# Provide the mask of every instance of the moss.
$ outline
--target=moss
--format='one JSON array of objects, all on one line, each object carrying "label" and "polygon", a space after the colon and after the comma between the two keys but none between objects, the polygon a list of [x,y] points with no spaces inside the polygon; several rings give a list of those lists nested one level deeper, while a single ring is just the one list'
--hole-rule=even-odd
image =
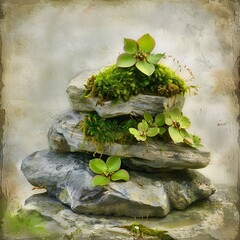
[{"label": "moss", "polygon": [[80,124],[80,130],[83,132],[86,139],[92,142],[96,145],[101,148],[101,145],[103,148],[103,144],[108,143],[119,143],[121,144],[126,143],[130,143],[135,140],[134,136],[129,132],[129,128],[132,127],[136,127],[138,123],[136,120],[128,116],[117,117],[109,119],[102,118],[96,113],[91,113],[87,115],[86,115],[84,119]]},{"label": "moss", "polygon": [[181,78],[172,70],[170,68],[163,65],[155,65],[155,72],[150,76],[148,76],[139,71],[136,67],[122,68],[117,67],[115,64],[111,66],[106,68],[102,71],[96,75],[94,75],[88,79],[86,86],[86,91],[84,96],[93,96],[98,97],[101,101],[110,100],[116,101],[120,100],[127,101],[132,95],[136,95],[140,93],[151,94],[162,96],[169,97],[173,96],[177,94],[185,94],[189,89],[184,80]]},{"label": "moss", "polygon": [[154,229],[149,228],[143,225],[137,223],[133,223],[133,224],[125,226],[120,226],[120,228],[124,228],[131,232],[139,235],[139,237],[143,239],[144,235],[156,237],[159,239],[164,240],[175,240],[171,236],[167,234],[167,231],[165,231]]},{"label": "moss", "polygon": [[52,239],[49,235],[48,231],[46,228],[46,220],[37,212],[33,210],[28,212],[25,212],[21,210],[16,213],[18,214],[13,216],[9,214],[5,216],[4,221],[4,228],[11,236],[22,237],[28,237],[26,236],[32,237],[36,237],[36,239],[40,237],[44,237],[44,239]]}]

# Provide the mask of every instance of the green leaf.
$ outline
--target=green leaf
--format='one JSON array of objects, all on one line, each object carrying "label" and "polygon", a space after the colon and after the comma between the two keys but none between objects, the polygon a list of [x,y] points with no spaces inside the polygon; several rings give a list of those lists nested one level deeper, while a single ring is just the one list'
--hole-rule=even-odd
[{"label": "green leaf", "polygon": [[126,53],[132,54],[136,54],[138,51],[138,44],[135,40],[131,39],[124,38],[124,49]]},{"label": "green leaf", "polygon": [[170,112],[170,116],[175,120],[179,118],[182,114],[180,109],[178,107],[174,107]]},{"label": "green leaf", "polygon": [[201,142],[201,138],[196,135],[193,135],[192,137],[194,144],[192,146],[196,148],[200,147],[201,146],[202,146]]},{"label": "green leaf", "polygon": [[152,64],[145,61],[140,61],[136,63],[136,66],[140,71],[148,76],[150,76],[155,70],[155,66]]},{"label": "green leaf", "polygon": [[137,129],[133,128],[129,128],[129,132],[135,136],[136,135],[140,135],[139,131]]},{"label": "green leaf", "polygon": [[150,54],[147,58],[147,60],[149,63],[156,64],[160,61],[160,59],[164,57],[166,55],[164,54]]},{"label": "green leaf", "polygon": [[139,123],[138,126],[139,131],[146,132],[148,130],[149,126],[145,120],[141,120],[143,121]]},{"label": "green leaf", "polygon": [[97,158],[90,160],[89,165],[90,169],[95,173],[98,174],[102,174],[107,171],[107,167],[106,163],[102,160],[98,158]]},{"label": "green leaf", "polygon": [[167,128],[161,127],[159,127],[159,134],[162,135],[165,133],[166,129]]},{"label": "green leaf", "polygon": [[181,116],[178,120],[179,124],[180,122],[181,128],[189,128],[191,125],[191,123],[188,117],[184,116]]},{"label": "green leaf", "polygon": [[190,134],[184,129],[180,129],[180,134],[181,134],[183,138],[191,138]]},{"label": "green leaf", "polygon": [[120,169],[120,170],[111,175],[111,180],[114,181],[122,180],[127,181],[129,180],[129,175],[127,171],[123,169]]},{"label": "green leaf", "polygon": [[107,177],[102,175],[97,175],[93,178],[92,182],[94,187],[95,186],[102,186],[107,185],[110,181],[111,180]]},{"label": "green leaf", "polygon": [[[203,145],[201,143],[201,138],[198,137],[198,136],[187,133],[188,132],[184,129],[179,130],[182,131],[180,132],[184,131],[188,134],[185,134],[184,141],[184,142],[192,147],[197,148]],[[183,137],[183,134],[182,135]]]},{"label": "green leaf", "polygon": [[165,122],[168,126],[170,126],[174,123],[173,122],[171,118],[167,118],[166,117]]},{"label": "green leaf", "polygon": [[169,134],[172,139],[175,143],[178,143],[183,142],[183,138],[180,133],[178,129],[175,128],[170,126],[168,129]]},{"label": "green leaf", "polygon": [[155,127],[153,128],[149,128],[147,132],[147,136],[149,137],[153,137],[157,135],[159,132],[159,128]]},{"label": "green leaf", "polygon": [[108,158],[106,162],[106,164],[108,167],[109,172],[114,172],[120,169],[121,164],[121,160],[120,157],[116,156],[112,156],[108,157]]},{"label": "green leaf", "polygon": [[149,53],[154,49],[155,45],[155,40],[148,34],[146,34],[144,35],[137,40],[139,47],[142,51]]},{"label": "green leaf", "polygon": [[146,141],[147,139],[147,137],[145,136],[140,136],[142,135],[136,136],[135,134],[135,138],[139,141]]},{"label": "green leaf", "polygon": [[164,125],[165,123],[165,114],[163,113],[158,114],[155,118],[155,121],[157,125],[158,127],[159,125],[159,127]]},{"label": "green leaf", "polygon": [[124,54],[121,54],[118,56],[116,65],[119,67],[129,67],[133,66],[136,62],[136,59],[131,55],[127,53],[122,53]]},{"label": "green leaf", "polygon": [[145,112],[144,115],[144,119],[145,119],[147,123],[152,124],[153,120],[153,118],[151,114],[147,112]]},{"label": "green leaf", "polygon": [[141,136],[139,131],[137,129],[133,128],[129,128],[129,132],[134,135],[135,138],[139,141],[146,141],[146,136]]}]

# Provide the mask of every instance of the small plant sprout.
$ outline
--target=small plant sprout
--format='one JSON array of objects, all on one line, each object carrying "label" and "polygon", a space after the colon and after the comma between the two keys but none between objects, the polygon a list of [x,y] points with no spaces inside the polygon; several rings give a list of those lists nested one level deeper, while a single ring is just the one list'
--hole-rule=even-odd
[{"label": "small plant sprout", "polygon": [[159,114],[155,116],[155,118],[153,118],[153,117],[150,113],[146,112],[144,114],[144,118],[147,123],[148,123],[150,127],[158,127],[159,131],[158,133],[161,135],[163,135],[163,134],[166,130],[167,129],[163,127],[165,124],[165,115],[162,113]]},{"label": "small plant sprout", "polygon": [[90,160],[89,165],[90,169],[96,174],[97,174],[93,179],[92,184],[93,182],[93,186],[104,186],[110,183],[111,179],[113,181],[117,181],[121,180],[128,181],[129,179],[129,175],[127,171],[123,169],[120,169],[121,164],[121,160],[120,157],[116,156],[110,156],[105,163],[102,159],[97,158]]},{"label": "small plant sprout", "polygon": [[147,137],[154,137],[158,135],[159,134],[161,135],[167,130],[163,127],[161,126],[165,125],[165,119],[164,114],[158,114],[154,119],[153,117],[150,113],[146,112],[144,114],[144,119],[138,125],[138,129],[133,128],[129,128],[130,133],[133,134],[138,141],[146,141],[147,139]]},{"label": "small plant sprout", "polygon": [[146,141],[147,139],[147,137],[155,137],[159,132],[159,128],[157,127],[150,127],[146,120],[144,118],[138,125],[138,129],[133,128],[129,128],[129,132],[134,135],[135,138],[139,141]]},{"label": "small plant sprout", "polygon": [[132,39],[124,38],[124,47],[125,53],[123,53],[118,56],[117,63],[117,67],[130,67],[134,65],[143,73],[149,76],[155,71],[155,67],[154,64],[156,64],[166,55],[161,53],[157,54],[151,54],[151,53],[155,46],[155,41],[149,34],[145,34],[136,41]]},{"label": "small plant sprout", "polygon": [[165,115],[165,122],[168,127],[168,132],[171,138],[174,142],[175,143],[179,143],[183,142],[191,146],[196,148],[201,146],[201,140],[198,136],[188,133],[186,129],[188,129],[191,125],[191,123],[188,117],[184,116],[183,115],[180,109],[176,107],[175,107],[171,110],[166,110]]}]

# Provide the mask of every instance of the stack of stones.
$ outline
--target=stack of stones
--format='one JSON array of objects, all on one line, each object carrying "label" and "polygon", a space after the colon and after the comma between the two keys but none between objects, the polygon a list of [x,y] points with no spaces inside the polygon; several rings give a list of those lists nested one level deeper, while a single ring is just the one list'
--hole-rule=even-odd
[{"label": "stack of stones", "polygon": [[[131,179],[126,182],[110,182],[107,186],[101,187],[91,185],[94,174],[89,168],[89,160],[93,159],[93,153],[99,152],[96,146],[85,138],[83,132],[75,127],[88,112],[97,112],[100,117],[107,118],[131,114],[143,115],[146,111],[152,114],[156,114],[162,112],[168,99],[158,96],[152,96],[140,94],[132,97],[127,102],[115,103],[108,101],[99,105],[97,98],[80,98],[84,90],[85,79],[78,77],[72,80],[67,90],[73,106],[73,111],[62,113],[58,115],[48,133],[49,145],[50,149],[36,152],[29,156],[23,161],[21,169],[29,182],[34,186],[45,188],[50,196],[55,197],[58,201],[71,207],[74,212],[85,214],[137,217],[165,217],[172,209],[184,210],[192,203],[209,197],[215,192],[215,188],[209,180],[194,169],[206,167],[210,160],[210,153],[204,148],[196,149],[186,146],[169,143],[151,141],[147,145],[143,143],[137,143],[122,145],[117,143],[104,145],[103,154],[109,156],[113,154],[122,158],[122,168],[127,168]],[[183,106],[183,98],[178,97],[176,104],[179,108]]]}]

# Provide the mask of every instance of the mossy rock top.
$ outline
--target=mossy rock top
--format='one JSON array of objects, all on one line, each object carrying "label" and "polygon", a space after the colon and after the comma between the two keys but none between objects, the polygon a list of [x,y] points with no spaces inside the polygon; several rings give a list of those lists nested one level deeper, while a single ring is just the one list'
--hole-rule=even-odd
[{"label": "mossy rock top", "polygon": [[139,71],[136,67],[120,68],[115,65],[103,68],[98,74],[91,76],[88,80],[87,84],[85,85],[86,89],[85,96],[91,96],[98,97],[101,101],[106,101],[110,100],[115,102],[120,101],[128,101],[131,96],[134,96],[140,93],[144,93],[150,95],[156,95],[166,97],[170,97],[174,96],[178,94],[185,94],[189,88],[186,84],[184,80],[179,76],[170,68],[164,65],[160,64],[155,64],[155,70],[151,76],[148,76]]},{"label": "mossy rock top", "polygon": [[[154,115],[163,112],[165,106],[171,104],[182,108],[184,103],[184,95],[190,88],[186,86],[185,82],[170,69],[164,66],[159,65],[153,75],[149,77],[143,74],[134,68],[118,68],[114,65],[104,69],[96,75],[92,75],[92,77],[87,80],[87,74],[81,74],[70,82],[67,91],[71,100],[74,110],[87,112],[96,111],[101,117],[108,118],[130,114],[142,116],[144,112],[148,112]],[[164,96],[164,91],[166,96]]]}]

